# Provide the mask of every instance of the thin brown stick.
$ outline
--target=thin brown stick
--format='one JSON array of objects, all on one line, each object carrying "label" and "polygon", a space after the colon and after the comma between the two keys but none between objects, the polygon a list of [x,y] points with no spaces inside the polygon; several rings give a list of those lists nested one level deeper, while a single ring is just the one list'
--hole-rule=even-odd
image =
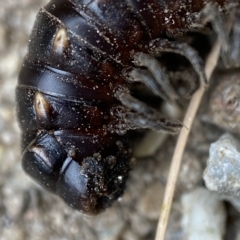
[{"label": "thin brown stick", "polygon": [[[184,127],[181,129],[176,146],[174,152],[172,162],[170,168],[169,175],[166,187],[162,208],[161,209],[160,218],[157,229],[155,240],[164,240],[166,230],[170,212],[173,198],[177,179],[185,146],[191,129],[192,124],[200,103],[203,95],[205,91],[205,87],[201,86],[197,92],[193,96],[190,103],[183,122]],[[206,62],[205,72],[208,82],[217,64],[221,47],[221,43],[219,39],[215,44]]]}]

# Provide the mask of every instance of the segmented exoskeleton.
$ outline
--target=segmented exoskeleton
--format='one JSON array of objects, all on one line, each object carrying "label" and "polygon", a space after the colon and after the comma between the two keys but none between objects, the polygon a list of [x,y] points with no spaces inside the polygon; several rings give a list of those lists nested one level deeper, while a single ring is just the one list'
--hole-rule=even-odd
[{"label": "segmented exoskeleton", "polygon": [[[122,195],[130,167],[131,152],[125,132],[130,129],[145,128],[176,134],[182,126],[180,122],[167,119],[154,109],[130,95],[129,86],[134,82],[141,82],[166,101],[175,101],[180,96],[170,83],[169,75],[157,58],[164,52],[174,52],[187,58],[198,75],[200,84],[207,84],[203,67],[203,62],[195,49],[184,42],[177,42],[174,37],[192,30],[199,31],[209,22],[214,30],[223,42],[223,54],[227,64],[238,66],[240,51],[238,39],[240,35],[239,1],[229,0],[182,0],[124,0],[120,1],[108,0],[53,0],[39,11],[30,39],[29,48],[22,67],[16,92],[18,108],[17,112],[22,134],[22,163],[24,170],[45,188],[58,195],[72,207],[84,213],[95,214],[103,210]],[[224,15],[233,21],[233,28],[230,42],[223,20]],[[187,95],[191,95],[196,90],[192,87]]]}]

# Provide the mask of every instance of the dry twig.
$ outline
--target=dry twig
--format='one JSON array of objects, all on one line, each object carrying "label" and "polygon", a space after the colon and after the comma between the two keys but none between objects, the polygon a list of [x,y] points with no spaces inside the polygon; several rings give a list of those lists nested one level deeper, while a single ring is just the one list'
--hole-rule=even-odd
[{"label": "dry twig", "polygon": [[[161,207],[160,219],[159,221],[156,235],[155,240],[164,240],[166,230],[174,193],[177,179],[185,146],[191,129],[192,124],[200,103],[203,95],[205,91],[205,87],[201,86],[198,90],[193,96],[190,103],[183,122],[184,127],[181,129],[175,149],[173,156],[172,162],[170,168],[169,175],[166,187],[162,208]],[[205,72],[208,80],[210,79],[211,75],[217,64],[221,47],[221,43],[219,39],[215,44],[206,62]]]}]

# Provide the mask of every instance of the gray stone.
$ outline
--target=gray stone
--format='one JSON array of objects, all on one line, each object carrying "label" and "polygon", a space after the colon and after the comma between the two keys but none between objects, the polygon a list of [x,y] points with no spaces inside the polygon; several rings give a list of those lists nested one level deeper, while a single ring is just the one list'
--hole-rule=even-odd
[{"label": "gray stone", "polygon": [[240,143],[234,137],[229,134],[225,134],[216,142],[211,144],[209,152],[209,158],[207,162],[207,166],[204,172],[203,177],[206,185],[209,190],[218,192],[223,195],[229,195],[240,197],[240,177],[239,179],[240,171],[240,154],[238,150],[240,146]]}]

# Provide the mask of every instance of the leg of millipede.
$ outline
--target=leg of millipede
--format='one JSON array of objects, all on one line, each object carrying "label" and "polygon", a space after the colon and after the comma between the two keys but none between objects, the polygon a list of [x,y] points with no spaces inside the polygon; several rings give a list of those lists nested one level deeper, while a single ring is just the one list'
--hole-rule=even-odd
[{"label": "leg of millipede", "polygon": [[204,70],[204,65],[203,61],[197,52],[197,51],[187,44],[185,43],[175,42],[177,41],[172,42],[166,39],[157,39],[150,42],[150,53],[155,56],[157,56],[164,52],[169,52],[179,54],[187,58],[190,62],[195,70],[199,76],[200,80],[203,85],[207,85],[207,81]]},{"label": "leg of millipede", "polygon": [[129,82],[140,82],[144,84],[147,87],[156,95],[162,98],[163,100],[168,101],[174,101],[177,97],[177,95],[174,90],[169,93],[164,88],[153,76],[148,70],[135,68],[128,73],[128,78]]},{"label": "leg of millipede", "polygon": [[226,26],[226,25],[221,14],[213,3],[208,3],[203,9],[200,14],[200,17],[198,18],[202,19],[202,23],[204,26],[207,22],[211,22],[211,24],[214,30],[222,42],[222,47],[224,52],[228,52],[230,44],[228,33]]},{"label": "leg of millipede", "polygon": [[145,128],[149,128],[158,131],[166,132],[174,134],[178,133],[182,126],[182,125],[179,121],[175,120],[168,120],[158,112],[154,109],[137,99],[130,95],[131,94],[127,91],[122,90],[118,90],[116,94],[116,96],[126,108],[131,110],[135,112],[127,111],[121,115],[123,116],[122,117],[127,124],[129,129]]},{"label": "leg of millipede", "polygon": [[131,112],[127,113],[123,116],[125,121],[128,126],[129,129],[133,129],[146,128],[151,129],[154,131],[172,134],[178,134],[183,125],[179,122],[181,121],[168,120],[162,117],[162,118],[155,120],[157,119],[151,119],[137,113],[136,113]]},{"label": "leg of millipede", "polygon": [[163,100],[168,101],[172,101],[177,100],[178,96],[176,92],[171,85],[170,80],[168,76],[165,72],[164,68],[156,58],[148,54],[142,53],[136,53],[134,56],[134,64],[137,66],[141,67],[145,67],[149,70],[146,71],[136,68],[131,71],[130,71],[129,75],[133,80],[142,82],[143,83],[147,86],[157,95],[163,98]]}]

